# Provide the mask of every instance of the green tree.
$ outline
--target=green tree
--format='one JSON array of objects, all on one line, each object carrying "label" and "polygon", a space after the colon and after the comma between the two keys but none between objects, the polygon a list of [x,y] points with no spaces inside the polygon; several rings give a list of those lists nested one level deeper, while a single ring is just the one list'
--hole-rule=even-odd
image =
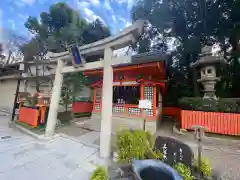
[{"label": "green tree", "polygon": [[61,91],[61,99],[60,104],[64,106],[66,112],[68,109],[68,105],[72,103],[73,99],[79,95],[79,92],[81,92],[85,84],[86,86],[87,82],[87,77],[85,76],[81,73],[77,72],[78,73],[74,73],[66,74],[64,76],[64,82]]},{"label": "green tree", "polygon": [[[79,12],[75,10],[65,3],[59,3],[51,5],[48,12],[42,12],[40,15],[40,21],[35,17],[29,17],[25,25],[31,33],[35,34],[35,37],[27,44],[22,47],[22,51],[24,55],[25,61],[29,61],[34,59],[43,60],[45,56],[48,51],[55,52],[60,52],[67,51],[68,46],[74,43],[81,45],[91,43],[109,36],[110,32],[108,28],[98,19],[91,23],[87,23],[87,21],[80,16]],[[85,77],[80,73],[75,74],[66,74],[64,77],[64,82],[62,90],[62,99],[61,103],[65,104],[65,108],[70,103],[72,98],[77,92],[81,91],[81,83],[83,83]],[[99,56],[95,57],[86,57],[86,60],[89,61],[95,60],[99,58]],[[38,80],[35,81],[39,84]]]},{"label": "green tree", "polygon": [[[186,95],[188,96],[197,95],[196,73],[190,69],[190,63],[196,61],[200,52],[202,47],[209,44],[219,43],[223,48],[223,50],[228,56],[230,67],[226,69],[229,73],[220,74],[225,76],[220,84],[227,83],[225,82],[230,73],[232,77],[231,81],[224,91],[229,93],[233,91],[237,92],[239,88],[239,83],[234,83],[235,76],[240,74],[236,64],[233,63],[234,55],[239,59],[239,52],[238,48],[239,44],[239,24],[240,20],[239,15],[240,1],[226,0],[207,1],[207,0],[200,1],[196,0],[190,1],[186,0],[180,1],[175,0],[171,1],[165,0],[160,1],[150,0],[142,0],[135,3],[132,9],[132,17],[133,21],[142,18],[147,19],[149,23],[148,27],[149,31],[144,34],[137,44],[137,51],[150,51],[156,46],[165,47],[170,41],[174,40],[175,51],[171,53],[171,59],[168,63],[169,67],[168,72],[171,88],[178,88],[171,92],[179,92],[178,96]],[[180,73],[186,88],[181,89],[180,84],[175,81],[177,74],[179,78]],[[232,50],[230,56],[226,50],[231,46]],[[161,49],[166,52],[169,49]],[[232,96],[238,96],[235,92]],[[232,65],[234,70],[230,70]],[[161,39],[157,41],[156,39]]]},{"label": "green tree", "polygon": [[[24,57],[23,61],[26,62],[32,61],[35,60],[39,61],[40,60],[44,60],[45,56],[45,55],[47,52],[47,47],[40,37],[38,35],[33,38],[27,43],[20,47],[20,49]],[[40,92],[40,86],[41,82],[39,78],[38,79],[40,68],[41,65],[36,65],[35,67],[35,71],[36,81],[35,79],[36,87],[36,92]],[[32,76],[33,75],[30,68],[26,63],[25,66],[25,70],[29,70]]]},{"label": "green tree", "polygon": [[51,6],[50,5],[49,12],[42,12],[40,15],[40,23],[36,17],[32,17],[30,16],[25,24],[29,31],[33,33],[38,35],[41,39],[43,43],[47,46],[48,51],[59,52],[66,51],[68,46],[74,43],[81,45],[97,41],[104,38],[109,36],[110,32],[108,28],[103,25],[98,19],[92,23],[87,23],[87,21],[80,16],[79,12],[71,8],[68,4],[64,3],[58,3]]},{"label": "green tree", "polygon": [[84,29],[87,25],[87,22],[81,18],[79,13],[73,9],[66,3],[58,3],[51,6],[50,5],[49,12],[42,12],[40,15],[40,21],[35,17],[29,17],[25,25],[31,33],[36,34],[40,37],[42,41],[46,44],[49,51],[58,52],[66,51],[69,44],[76,43],[81,43],[81,35]]}]

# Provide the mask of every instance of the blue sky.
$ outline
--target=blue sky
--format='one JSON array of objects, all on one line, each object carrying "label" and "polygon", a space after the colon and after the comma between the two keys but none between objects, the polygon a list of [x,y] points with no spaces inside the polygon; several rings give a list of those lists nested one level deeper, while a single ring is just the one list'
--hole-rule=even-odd
[{"label": "blue sky", "polygon": [[16,0],[0,0],[0,26],[2,26],[6,29],[10,29],[21,34],[26,35],[30,35],[28,31],[24,26],[24,22],[25,23],[28,16],[34,16],[39,18],[40,13],[44,11],[48,11],[50,5],[59,2],[67,2],[70,6],[79,11],[82,16],[88,21],[92,21],[97,18],[101,18],[110,29],[111,29],[112,33],[116,33],[125,27],[131,24],[131,16],[130,12],[134,0],[61,0]]}]

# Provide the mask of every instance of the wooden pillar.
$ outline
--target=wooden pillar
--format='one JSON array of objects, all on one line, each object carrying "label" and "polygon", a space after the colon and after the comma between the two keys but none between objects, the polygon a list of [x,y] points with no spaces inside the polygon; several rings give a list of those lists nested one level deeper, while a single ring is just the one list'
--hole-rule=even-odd
[{"label": "wooden pillar", "polygon": [[[100,103],[99,101],[100,105],[100,112],[102,112],[102,99],[103,98],[100,98]],[[102,91],[103,86],[100,86],[100,88],[101,96],[102,97]]]},{"label": "wooden pillar", "polygon": [[156,115],[157,124],[157,128],[159,128],[161,126],[162,114],[162,97],[160,87],[158,89],[159,94],[158,92],[158,101],[157,99],[158,106],[157,111],[158,111]]},{"label": "wooden pillar", "polygon": [[96,111],[95,107],[96,103],[96,87],[93,87],[93,111]]},{"label": "wooden pillar", "polygon": [[[144,83],[141,83],[140,86],[140,100],[144,100]],[[141,107],[140,111],[142,115],[143,112],[143,109]]]},{"label": "wooden pillar", "polygon": [[157,101],[157,96],[156,98],[157,94],[157,90],[156,85],[154,85],[153,90],[153,116],[156,117],[156,113]]}]

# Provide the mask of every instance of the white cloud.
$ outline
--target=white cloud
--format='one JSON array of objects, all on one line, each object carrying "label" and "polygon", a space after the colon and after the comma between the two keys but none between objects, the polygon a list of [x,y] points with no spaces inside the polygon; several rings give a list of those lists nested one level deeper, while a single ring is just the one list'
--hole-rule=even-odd
[{"label": "white cloud", "polygon": [[90,6],[90,5],[95,6],[99,6],[101,4],[99,0],[82,0],[84,1],[78,0],[73,1],[77,4],[78,8],[84,8]]},{"label": "white cloud", "polygon": [[100,1],[98,0],[88,0],[92,5],[96,5],[96,6],[100,5]]},{"label": "white cloud", "polygon": [[115,23],[117,22],[117,19],[115,15],[112,15],[112,18]]},{"label": "white cloud", "polygon": [[[127,27],[131,25],[132,25],[132,23],[128,21],[128,20],[123,17],[118,16],[117,19],[122,22],[123,22],[124,25],[123,28]],[[121,28],[121,30],[122,30],[122,29]]]},{"label": "white cloud", "polygon": [[81,2],[77,0],[75,0],[75,2],[77,5],[79,9],[88,7],[90,4],[90,3],[85,1],[81,1]]},{"label": "white cloud", "polygon": [[105,21],[99,16],[96,15],[93,11],[88,8],[84,8],[84,10],[83,11],[86,16],[86,20],[89,22],[91,22],[97,19],[101,20],[105,25],[106,25]]},{"label": "white cloud", "polygon": [[128,21],[127,21],[125,25],[125,27],[127,27],[131,25],[132,25],[132,23]]},{"label": "white cloud", "polygon": [[27,21],[28,15],[22,14],[18,14],[18,15],[21,19],[25,21],[26,19]]},{"label": "white cloud", "polygon": [[18,1],[14,1],[14,4],[19,7],[22,7],[26,5],[25,3]]},{"label": "white cloud", "polygon": [[29,5],[30,6],[36,3],[36,0],[14,0],[14,4],[19,7],[24,7],[22,6]]},{"label": "white cloud", "polygon": [[128,20],[123,17],[118,16],[117,18],[122,22],[124,23],[124,28],[129,26],[133,24],[132,23],[128,21]]},{"label": "white cloud", "polygon": [[105,0],[103,5],[105,9],[109,10],[113,11],[112,10],[109,0]]},{"label": "white cloud", "polygon": [[15,27],[15,23],[12,19],[8,19],[8,23],[11,25],[11,29],[14,30],[15,30],[16,26]]},{"label": "white cloud", "polygon": [[136,53],[136,52],[132,50],[132,49],[128,47],[123,47],[125,48],[118,49],[113,51],[113,56],[117,57],[125,55],[135,55]]},{"label": "white cloud", "polygon": [[23,3],[28,5],[32,5],[37,1],[35,0],[19,0]]}]

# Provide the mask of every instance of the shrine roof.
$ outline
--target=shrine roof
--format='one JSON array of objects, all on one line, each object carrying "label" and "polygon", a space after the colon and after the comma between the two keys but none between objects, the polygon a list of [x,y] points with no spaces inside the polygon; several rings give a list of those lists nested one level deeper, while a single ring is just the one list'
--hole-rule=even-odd
[{"label": "shrine roof", "polygon": [[[126,75],[131,75],[136,76],[140,74],[143,74],[147,76],[152,76],[165,78],[165,73],[166,73],[165,69],[167,60],[167,55],[161,52],[146,52],[148,53],[144,53],[132,56],[132,60],[131,63],[125,63],[122,65],[114,66],[114,72],[123,72],[125,76]],[[95,76],[103,73],[103,69],[101,67],[101,69],[85,71],[84,74],[89,76],[90,75],[95,75]]]}]

